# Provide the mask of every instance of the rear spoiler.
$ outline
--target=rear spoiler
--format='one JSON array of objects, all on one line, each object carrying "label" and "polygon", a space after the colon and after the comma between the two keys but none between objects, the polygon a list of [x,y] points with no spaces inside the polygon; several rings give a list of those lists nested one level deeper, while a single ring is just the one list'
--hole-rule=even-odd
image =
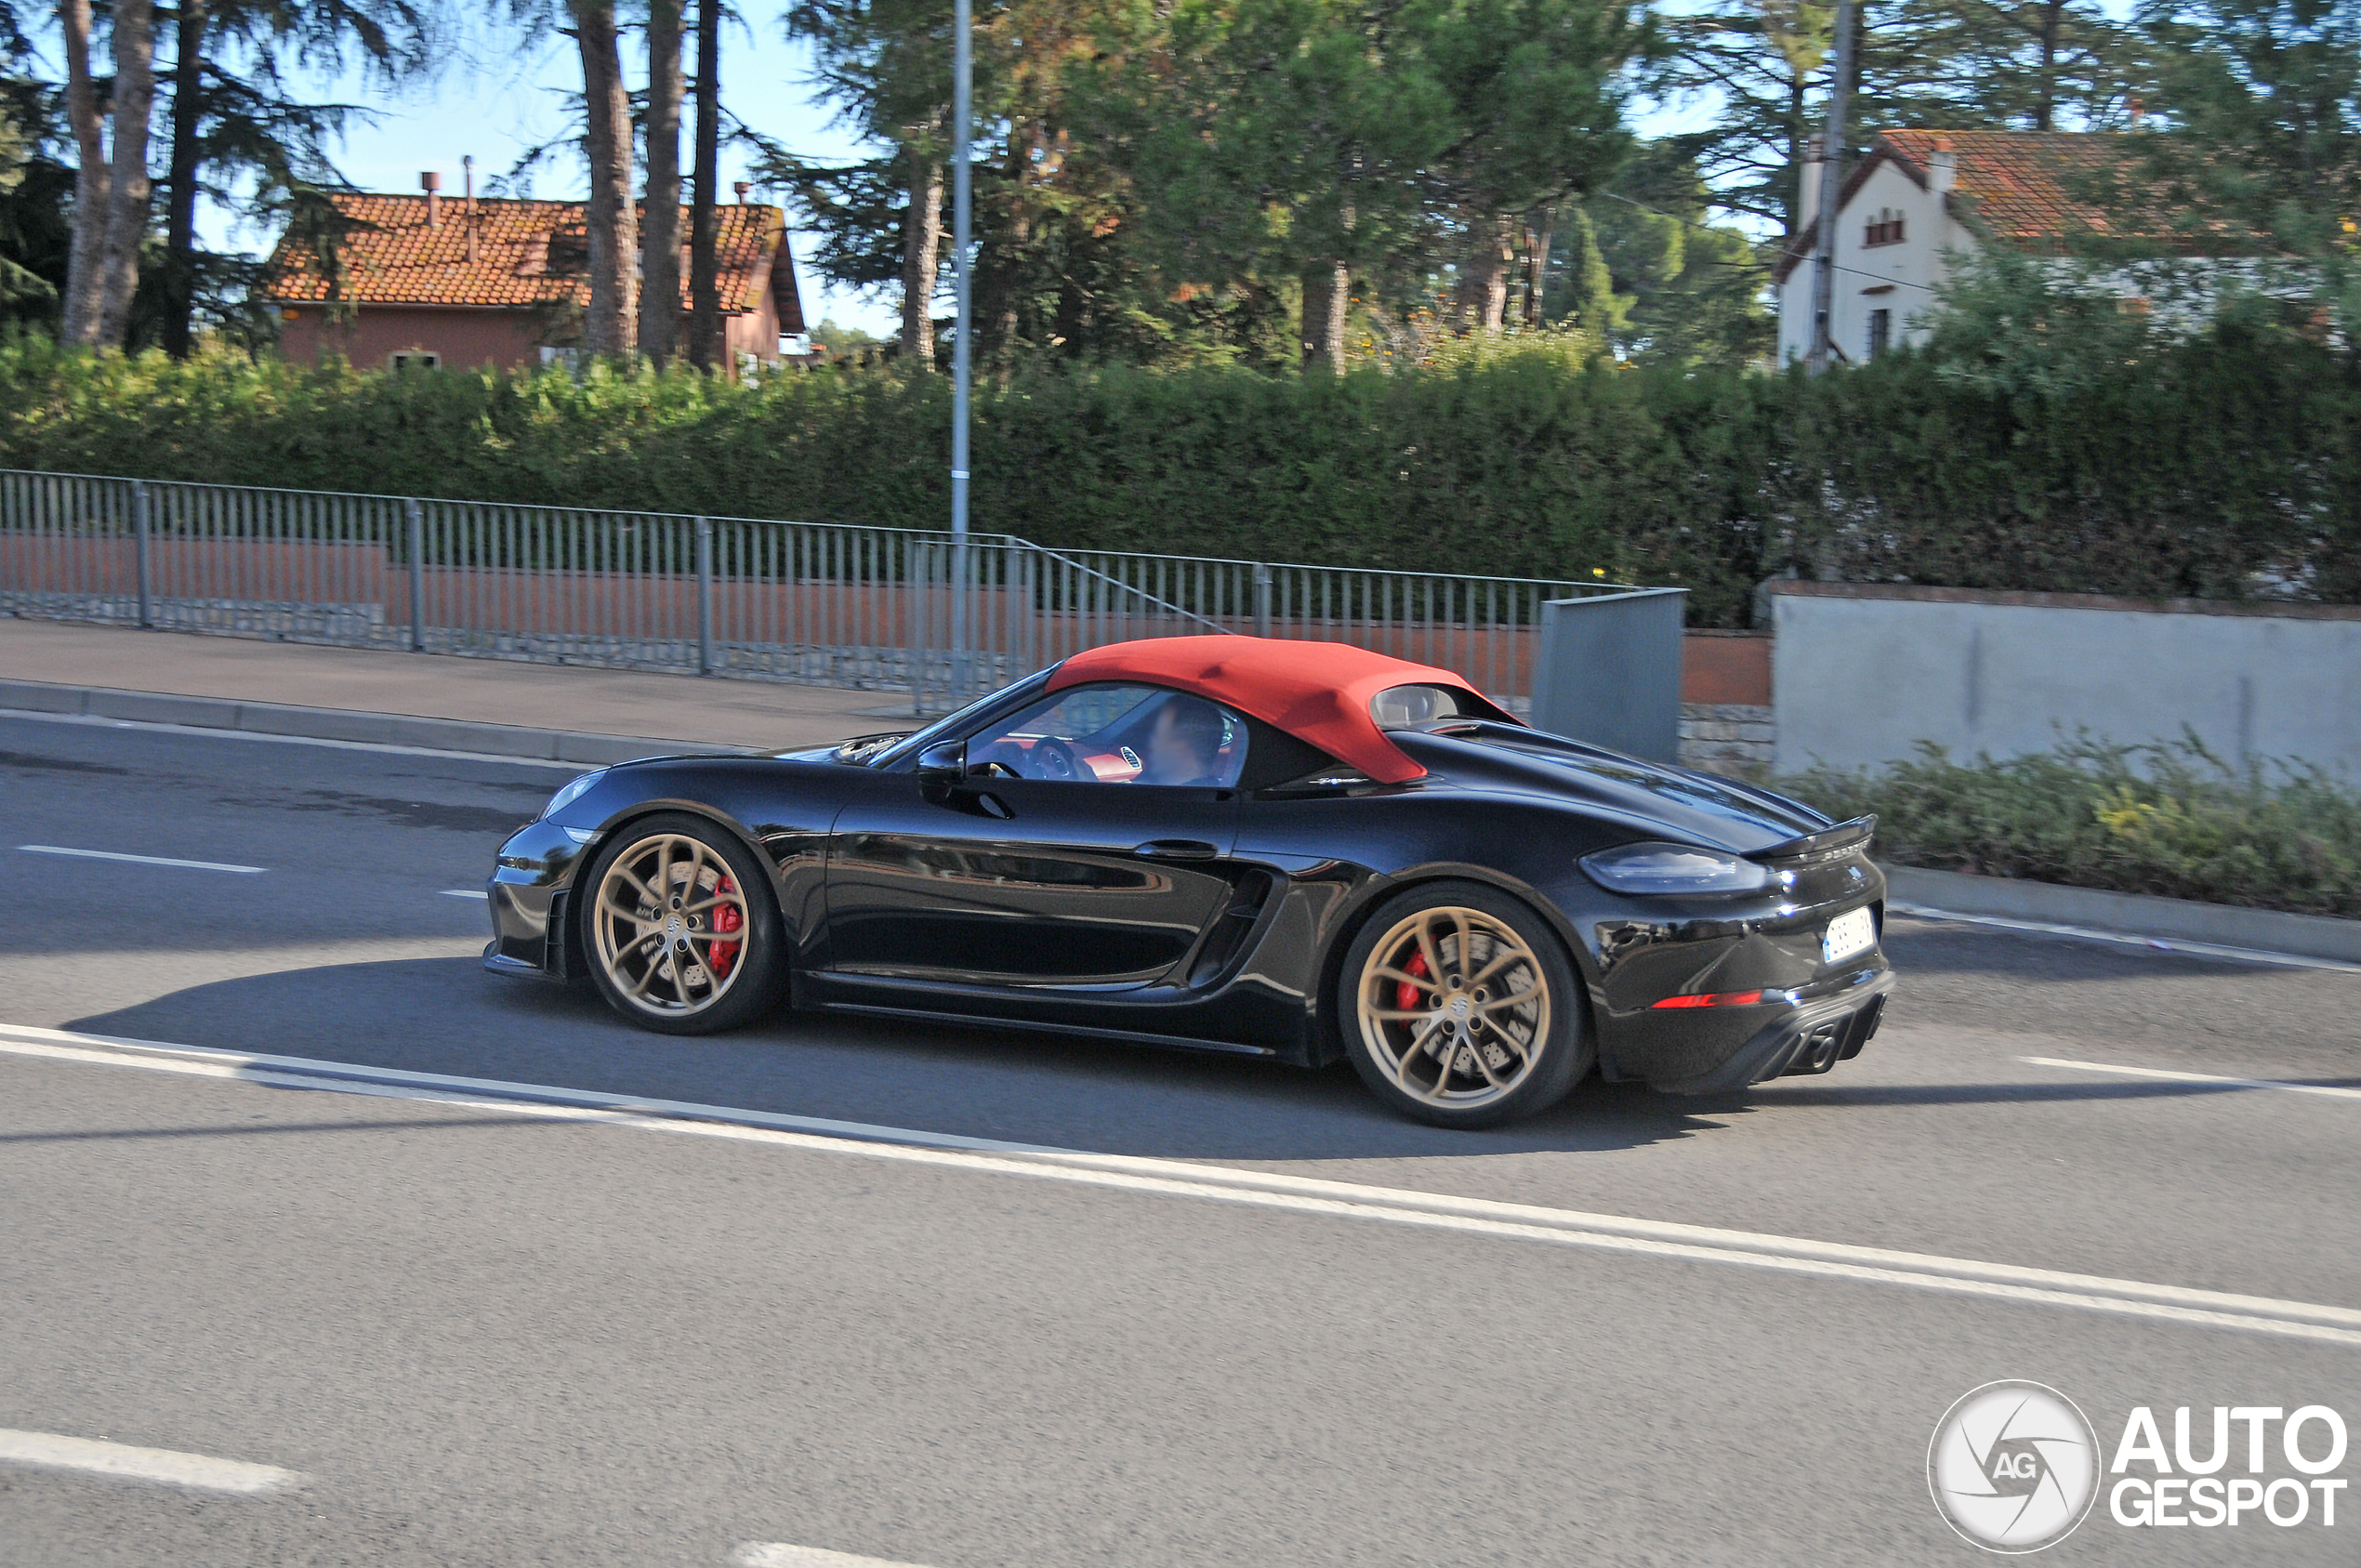
[{"label": "rear spoiler", "polygon": [[1745,853],[1744,858],[1758,862],[1832,859],[1866,848],[1874,837],[1879,819],[1874,812],[1803,836]]}]

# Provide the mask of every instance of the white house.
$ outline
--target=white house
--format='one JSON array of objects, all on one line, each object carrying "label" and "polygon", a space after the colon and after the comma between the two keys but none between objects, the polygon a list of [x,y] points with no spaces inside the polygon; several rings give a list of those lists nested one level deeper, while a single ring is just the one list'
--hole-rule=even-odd
[{"label": "white house", "polygon": [[[2107,133],[1901,130],[1883,133],[1839,188],[1830,339],[1843,358],[1859,362],[1900,342],[1920,338],[1936,302],[1934,289],[1948,274],[1945,252],[1969,253],[1981,242],[1963,217],[1970,214],[1993,238],[2035,248],[2051,248],[2072,231],[2109,229],[2109,215],[2079,191],[2077,177],[2122,164],[2125,138]],[[1802,359],[1811,344],[1820,165],[1815,158],[1803,165],[1800,231],[1774,270],[1779,295],[1778,362]]]}]

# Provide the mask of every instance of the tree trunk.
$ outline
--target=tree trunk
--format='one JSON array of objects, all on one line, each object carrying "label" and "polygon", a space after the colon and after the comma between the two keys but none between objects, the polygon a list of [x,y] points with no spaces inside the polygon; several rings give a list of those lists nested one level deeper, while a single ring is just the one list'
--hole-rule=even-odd
[{"label": "tree trunk", "polygon": [[146,166],[153,91],[152,0],[118,0],[113,16],[113,49],[116,70],[112,107],[113,140],[106,231],[100,263],[102,281],[97,339],[101,346],[120,346],[125,339],[151,207],[151,184]]},{"label": "tree trunk", "polygon": [[[1792,170],[1803,170],[1811,134],[1804,117],[1805,84],[1802,74],[1790,75],[1788,86],[1788,108],[1787,121],[1788,136],[1788,156],[1787,166]],[[1787,181],[1784,198],[1786,217],[1785,240],[1791,245],[1799,237],[1801,230],[1800,183],[1792,179]]]},{"label": "tree trunk", "polygon": [[[1005,223],[1000,243],[979,260],[981,299],[971,312],[974,320],[994,320],[998,342],[997,362],[1003,369],[1014,362],[1028,330],[1039,331],[1035,311],[1024,308],[1031,262],[1033,203],[1030,178],[1040,142],[1040,126],[1035,122],[1022,127],[1012,126],[1007,149],[1005,171]],[[979,349],[986,340],[979,332]]]},{"label": "tree trunk", "polygon": [[645,122],[646,178],[642,241],[644,258],[640,286],[639,341],[640,350],[660,364],[671,359],[679,349],[680,311],[680,205],[679,125],[682,96],[681,52],[682,0],[650,0],[646,34],[649,60],[649,84]]},{"label": "tree trunk", "polygon": [[2061,36],[2064,0],[2045,0],[2042,9],[2036,130],[2047,132],[2053,128],[2056,90],[2056,60]]},{"label": "tree trunk", "polygon": [[192,322],[196,270],[194,222],[200,159],[199,135],[203,123],[204,50],[208,17],[204,0],[180,0],[177,25],[169,165],[162,342],[168,355],[185,360],[192,350]]},{"label": "tree trunk", "polygon": [[109,169],[105,153],[102,119],[90,72],[89,50],[91,18],[89,0],[60,0],[59,11],[67,67],[66,108],[77,148],[74,209],[60,339],[67,345],[87,346],[97,342],[102,285],[101,254],[108,210]]},{"label": "tree trunk", "polygon": [[1537,330],[1546,324],[1546,291],[1548,264],[1553,243],[1554,213],[1546,213],[1538,229],[1528,229],[1530,270],[1524,324],[1529,328]]},{"label": "tree trunk", "polygon": [[589,168],[589,197],[586,216],[588,243],[590,296],[584,326],[584,348],[597,357],[630,354],[636,341],[637,222],[631,196],[632,142],[628,99],[624,86],[613,0],[571,0],[583,70],[587,125],[585,143]]},{"label": "tree trunk", "polygon": [[1302,323],[1303,362],[1307,371],[1323,366],[1331,374],[1341,375],[1344,367],[1344,333],[1350,308],[1350,273],[1345,262],[1337,261],[1308,268],[1302,276]]},{"label": "tree trunk", "polygon": [[1505,328],[1510,275],[1513,259],[1512,219],[1499,216],[1492,220],[1490,236],[1474,263],[1475,282],[1481,304],[1481,329],[1485,335],[1498,336]]},{"label": "tree trunk", "polygon": [[932,310],[939,271],[943,230],[943,166],[930,146],[922,142],[906,152],[909,166],[908,209],[905,214],[901,343],[904,353],[923,368],[933,368],[935,351]]},{"label": "tree trunk", "polygon": [[718,241],[718,186],[720,111],[719,99],[719,30],[724,0],[699,0],[697,35],[695,155],[692,195],[690,360],[700,368],[712,369],[722,363],[723,332],[719,299]]}]

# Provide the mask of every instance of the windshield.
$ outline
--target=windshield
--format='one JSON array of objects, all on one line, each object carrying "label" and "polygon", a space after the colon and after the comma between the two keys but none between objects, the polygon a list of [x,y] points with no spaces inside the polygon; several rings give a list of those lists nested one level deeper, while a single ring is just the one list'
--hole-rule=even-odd
[{"label": "windshield", "polygon": [[888,770],[937,740],[958,734],[964,728],[988,709],[1021,692],[1030,693],[1046,681],[1050,671],[1045,669],[984,696],[916,731],[865,760],[864,766]]},{"label": "windshield", "polygon": [[1143,684],[1108,683],[1069,688],[986,730],[967,747],[969,767],[993,769],[1021,778],[1051,782],[1233,788],[1246,759],[1247,737],[1244,721],[1207,699]]}]

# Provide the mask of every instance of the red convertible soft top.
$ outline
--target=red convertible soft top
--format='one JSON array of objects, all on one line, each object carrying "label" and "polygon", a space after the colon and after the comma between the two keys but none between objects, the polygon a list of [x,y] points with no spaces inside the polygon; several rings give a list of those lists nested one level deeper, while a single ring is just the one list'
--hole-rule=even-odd
[{"label": "red convertible soft top", "polygon": [[1239,635],[1209,635],[1137,640],[1106,645],[1073,655],[1061,665],[1047,685],[1049,692],[1088,683],[1135,679],[1183,690],[1219,702],[1285,731],[1381,783],[1403,783],[1423,776],[1426,771],[1393,745],[1370,714],[1371,699],[1386,689],[1405,685],[1441,685],[1473,696],[1478,713],[1517,722],[1455,672],[1401,660],[1343,643],[1266,639]]}]

